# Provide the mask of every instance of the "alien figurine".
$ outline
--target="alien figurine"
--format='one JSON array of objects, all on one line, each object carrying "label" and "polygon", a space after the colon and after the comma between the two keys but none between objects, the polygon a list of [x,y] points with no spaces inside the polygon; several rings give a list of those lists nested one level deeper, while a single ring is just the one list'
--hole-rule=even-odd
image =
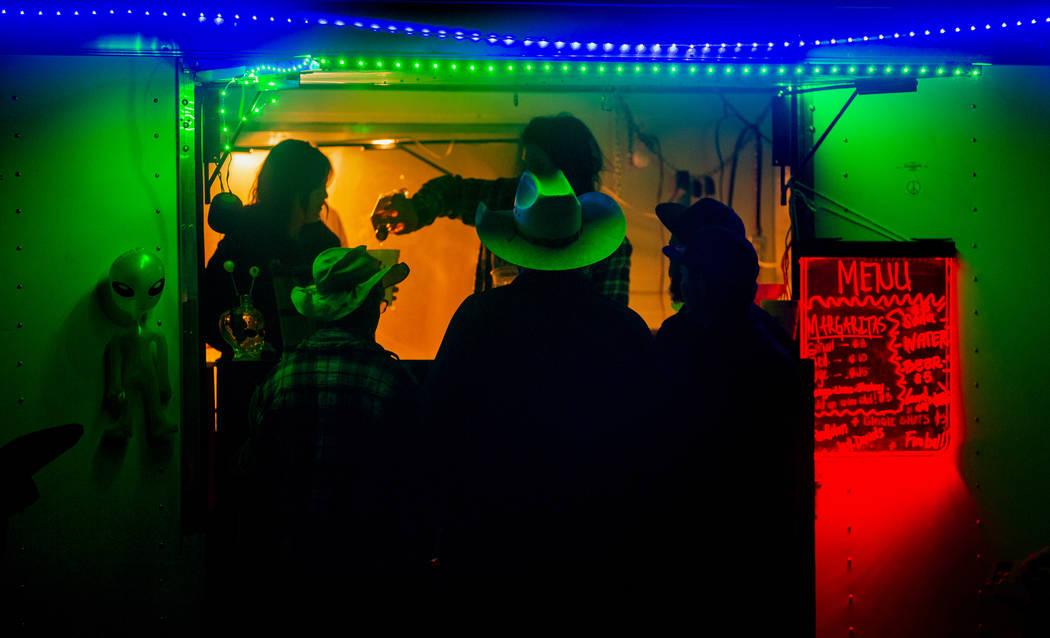
[{"label": "alien figurine", "polygon": [[168,371],[168,356],[166,340],[162,334],[148,330],[146,324],[148,312],[157,304],[165,286],[164,266],[159,257],[142,248],[137,248],[121,254],[112,264],[108,276],[99,283],[96,292],[104,314],[122,329],[105,347],[105,388],[103,406],[116,422],[103,433],[108,440],[125,441],[132,436],[132,419],[128,405],[129,393],[139,393],[144,410],[147,432],[151,440],[157,440],[177,432],[177,426],[167,420],[164,409],[172,395]]}]

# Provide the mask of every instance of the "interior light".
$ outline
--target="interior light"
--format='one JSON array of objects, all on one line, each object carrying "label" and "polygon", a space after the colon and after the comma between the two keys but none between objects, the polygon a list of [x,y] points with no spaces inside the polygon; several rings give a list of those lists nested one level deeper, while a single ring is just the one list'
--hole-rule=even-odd
[{"label": "interior light", "polygon": [[397,144],[397,139],[385,138],[383,139],[379,139],[371,140],[370,145],[376,149],[385,150],[394,148]]},{"label": "interior light", "polygon": [[831,71],[833,74],[837,74],[839,72],[839,68],[837,66],[833,66],[832,68],[831,66]]},{"label": "interior light", "polygon": [[766,74],[768,71],[768,67],[763,66],[763,67],[760,68],[760,74]]}]

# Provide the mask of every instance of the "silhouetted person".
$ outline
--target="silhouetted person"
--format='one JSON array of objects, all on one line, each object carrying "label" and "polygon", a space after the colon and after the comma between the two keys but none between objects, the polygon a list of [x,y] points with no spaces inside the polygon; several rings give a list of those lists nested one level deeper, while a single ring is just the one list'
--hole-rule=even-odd
[{"label": "silhouetted person", "polygon": [[[746,230],[743,222],[733,209],[715,199],[705,197],[688,206],[672,202],[659,204],[656,208],[657,217],[671,232],[669,244],[673,246],[687,244],[703,229],[713,227],[721,228],[738,237],[746,239]],[[792,337],[786,332],[779,322],[757,304],[752,304],[749,310],[753,320],[773,338],[790,355],[797,356],[798,348]],[[678,306],[684,304],[684,296],[681,287],[681,277],[682,267],[679,261],[672,259],[669,265],[670,292],[673,305]]]},{"label": "silhouetted person", "polygon": [[712,620],[748,623],[758,595],[774,619],[788,612],[793,583],[801,576],[791,564],[798,553],[795,512],[798,481],[801,389],[796,361],[761,327],[752,311],[759,262],[750,241],[723,227],[708,226],[682,235],[680,243],[666,247],[664,252],[681,266],[683,308],[663,323],[655,339],[667,414],[659,429],[660,478],[653,498],[654,518],[666,532],[661,549],[692,578],[682,582],[680,591],[692,592]]},{"label": "silhouetted person", "polygon": [[286,270],[300,270],[307,274],[312,261],[321,251],[339,245],[339,240],[319,218],[327,196],[326,186],[332,175],[331,161],[319,150],[305,141],[288,139],[271,148],[258,173],[248,206],[242,208],[228,197],[216,199],[209,216],[209,223],[215,230],[226,233],[208,263],[201,281],[200,295],[202,331],[208,344],[227,355],[232,349],[220,336],[218,325],[219,315],[239,304],[229,272],[224,271],[224,262],[234,262],[233,275],[240,293],[245,294],[251,286],[250,267],[259,267],[260,273],[252,292],[253,303],[264,315],[266,342],[279,353],[283,347],[277,306],[273,286],[273,266]]},{"label": "silhouetted person", "polygon": [[[397,194],[381,198],[372,219],[373,224],[381,234],[389,225],[395,234],[410,233],[430,224],[438,217],[456,218],[471,226],[475,225],[475,213],[480,201],[490,209],[504,210],[512,208],[519,178],[487,180],[448,175],[430,179],[410,198]],[[568,114],[533,118],[522,132],[523,162],[525,170],[542,175],[561,169],[577,196],[597,190],[603,163],[602,152],[593,134],[583,122]],[[599,292],[623,304],[628,305],[631,245],[626,236],[612,254],[582,270]],[[474,292],[480,292],[493,287],[491,269],[508,264],[483,246],[477,265]]]},{"label": "silhouetted person", "polygon": [[624,237],[625,219],[618,205],[604,193],[586,193],[577,199],[561,172],[541,177],[526,172],[521,178],[513,210],[490,211],[480,206],[476,226],[479,238],[497,256],[523,269],[511,284],[468,297],[454,314],[423,388],[427,432],[440,442],[435,447],[446,515],[439,569],[447,582],[480,595],[496,595],[532,615],[546,612],[529,602],[554,594],[608,587],[622,581],[626,525],[633,522],[631,510],[623,505],[632,480],[630,437],[639,420],[645,375],[649,373],[652,337],[645,323],[634,311],[596,292],[581,270],[614,252]]},{"label": "silhouetted person", "polygon": [[247,558],[248,584],[281,604],[312,604],[311,595],[337,591],[351,598],[366,588],[399,586],[416,580],[433,546],[419,536],[420,499],[414,490],[415,451],[419,443],[419,386],[395,355],[374,342],[385,289],[406,278],[409,267],[401,263],[385,268],[361,246],[354,248],[329,248],[313,262],[313,284],[292,290],[292,303],[302,315],[322,323],[322,327],[285,355],[255,392],[250,409],[251,433],[239,456],[244,511],[241,533]]}]

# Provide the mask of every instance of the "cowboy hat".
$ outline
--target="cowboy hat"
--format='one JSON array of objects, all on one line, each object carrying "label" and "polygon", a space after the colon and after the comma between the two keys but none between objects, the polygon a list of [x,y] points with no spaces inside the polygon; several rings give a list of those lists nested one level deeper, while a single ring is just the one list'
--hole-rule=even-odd
[{"label": "cowboy hat", "polygon": [[518,186],[513,210],[497,211],[488,209],[483,202],[479,204],[475,220],[476,231],[482,243],[501,259],[521,267],[537,270],[557,271],[581,268],[595,263],[611,255],[620,245],[625,237],[626,223],[622,209],[610,196],[592,191],[576,197],[562,171],[547,176],[537,176],[530,172],[523,173]]},{"label": "cowboy hat", "polygon": [[303,287],[296,286],[291,293],[291,300],[297,311],[308,318],[328,322],[335,321],[344,317],[359,308],[376,285],[387,287],[395,285],[405,279],[409,273],[409,267],[402,262],[383,268],[379,260],[369,254],[364,245],[352,249],[340,247],[326,249],[315,258],[312,268],[314,283]]}]

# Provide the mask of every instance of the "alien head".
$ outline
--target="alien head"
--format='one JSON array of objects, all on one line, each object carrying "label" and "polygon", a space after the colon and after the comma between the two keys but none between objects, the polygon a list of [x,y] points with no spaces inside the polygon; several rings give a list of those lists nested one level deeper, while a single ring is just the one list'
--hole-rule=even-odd
[{"label": "alien head", "polygon": [[111,265],[108,278],[101,283],[98,292],[103,309],[109,318],[120,325],[127,326],[135,325],[144,321],[146,315],[158,302],[165,283],[163,262],[156,256],[143,248],[136,248],[123,253]]}]

